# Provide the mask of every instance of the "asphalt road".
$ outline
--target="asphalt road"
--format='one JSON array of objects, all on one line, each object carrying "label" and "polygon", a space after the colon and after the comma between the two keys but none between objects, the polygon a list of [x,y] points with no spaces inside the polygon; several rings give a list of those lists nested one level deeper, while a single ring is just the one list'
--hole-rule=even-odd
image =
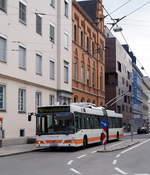
[{"label": "asphalt road", "polygon": [[[64,149],[49,151],[41,151],[24,154],[7,157],[0,157],[0,175],[79,175],[77,174],[86,175],[120,175],[124,174],[133,175],[150,175],[150,134],[144,135],[142,134],[134,136],[134,138],[141,138],[141,143],[132,147],[128,149],[113,152],[101,153],[96,151],[100,148],[100,146],[96,146],[83,150],[74,150]],[[123,139],[130,139],[130,136],[128,136]],[[119,144],[117,141],[111,144]]]}]

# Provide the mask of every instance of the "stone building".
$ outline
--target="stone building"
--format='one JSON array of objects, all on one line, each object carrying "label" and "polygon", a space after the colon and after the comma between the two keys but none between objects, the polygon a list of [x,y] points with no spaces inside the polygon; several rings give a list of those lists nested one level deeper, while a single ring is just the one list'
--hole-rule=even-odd
[{"label": "stone building", "polygon": [[[73,55],[72,60],[72,87],[73,95],[72,102],[88,102],[95,103],[97,106],[104,105],[105,101],[105,86],[104,82],[105,66],[105,59],[104,50],[105,46],[104,25],[104,20],[102,4],[100,1],[95,0],[91,1],[77,2],[75,0],[73,1],[72,20],[72,32],[73,30],[72,51]],[[89,6],[93,10],[89,11]]]}]

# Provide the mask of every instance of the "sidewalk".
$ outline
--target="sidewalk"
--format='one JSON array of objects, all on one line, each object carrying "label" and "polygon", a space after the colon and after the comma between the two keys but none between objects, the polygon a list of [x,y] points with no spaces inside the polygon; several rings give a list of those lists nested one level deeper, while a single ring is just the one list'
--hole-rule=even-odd
[{"label": "sidewalk", "polygon": [[106,145],[106,149],[104,151],[104,147],[102,147],[96,152],[109,152],[116,151],[130,147],[135,145],[141,142],[143,140],[139,139],[134,139],[132,142],[129,138],[129,140],[122,140],[119,142]]},{"label": "sidewalk", "polygon": [[30,152],[41,149],[42,148],[36,148],[35,144],[20,144],[22,145],[17,145],[5,146],[1,148],[0,149],[0,157],[3,157],[13,155],[25,153]]}]

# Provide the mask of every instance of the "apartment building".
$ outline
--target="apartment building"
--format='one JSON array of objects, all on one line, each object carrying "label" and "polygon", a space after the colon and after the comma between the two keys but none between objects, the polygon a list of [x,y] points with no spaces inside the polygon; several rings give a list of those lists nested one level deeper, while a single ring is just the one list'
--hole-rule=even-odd
[{"label": "apartment building", "polygon": [[[104,74],[105,70],[104,49],[105,45],[103,11],[102,5],[101,1],[94,0],[92,1],[87,1],[77,2],[74,0],[72,10],[72,31],[73,35],[72,44],[73,42],[72,51],[73,55],[72,60],[72,85],[73,95],[72,102],[90,102],[96,104],[97,106],[104,105],[105,101],[105,95]],[[91,9],[91,11],[87,10]]]},{"label": "apartment building", "polygon": [[4,118],[3,127],[3,137],[7,139],[17,138],[31,136],[35,135],[35,119],[28,123],[27,116],[29,112],[36,112],[38,106],[49,105],[55,104],[57,101],[61,104],[66,104],[70,102],[72,92],[71,85],[71,57],[72,51],[71,40],[72,42],[71,34],[72,30],[71,21],[72,23],[71,14],[71,0],[64,0],[60,2],[59,0],[34,0],[30,1],[24,0],[0,0],[0,21],[1,25],[0,30],[0,116]]},{"label": "apartment building", "polygon": [[105,69],[106,70],[105,75],[106,96],[106,104],[108,104],[108,108],[117,112],[123,114],[123,122],[127,130],[130,130],[131,121],[132,113],[131,97],[132,83],[132,62],[131,58],[123,47],[119,42],[110,32],[106,27],[106,48],[105,52],[106,56]]}]

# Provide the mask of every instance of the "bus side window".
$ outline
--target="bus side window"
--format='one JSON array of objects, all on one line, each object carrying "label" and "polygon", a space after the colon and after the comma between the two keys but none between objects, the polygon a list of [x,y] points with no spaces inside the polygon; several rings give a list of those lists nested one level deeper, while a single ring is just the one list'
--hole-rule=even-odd
[{"label": "bus side window", "polygon": [[112,117],[109,117],[109,128],[113,128],[112,121]]},{"label": "bus side window", "polygon": [[82,124],[82,129],[85,129],[85,125],[84,114],[82,114],[82,119],[81,117],[82,122],[81,120]]},{"label": "bus side window", "polygon": [[92,130],[94,127],[94,118],[91,114],[90,119],[90,124]]},{"label": "bus side window", "polygon": [[99,128],[99,123],[98,116],[95,116],[95,128]]},{"label": "bus side window", "polygon": [[87,129],[91,128],[90,127],[90,125],[89,116],[86,117],[86,121]]},{"label": "bus side window", "polygon": [[75,125],[77,129],[79,128],[78,125],[78,118],[79,117],[75,116]]},{"label": "bus side window", "polygon": [[87,117],[88,116],[84,115],[84,119],[85,129],[89,128],[88,127],[87,124]]},{"label": "bus side window", "polygon": [[115,118],[113,116],[112,118],[112,125],[113,127],[111,128],[115,128],[116,124]]}]

